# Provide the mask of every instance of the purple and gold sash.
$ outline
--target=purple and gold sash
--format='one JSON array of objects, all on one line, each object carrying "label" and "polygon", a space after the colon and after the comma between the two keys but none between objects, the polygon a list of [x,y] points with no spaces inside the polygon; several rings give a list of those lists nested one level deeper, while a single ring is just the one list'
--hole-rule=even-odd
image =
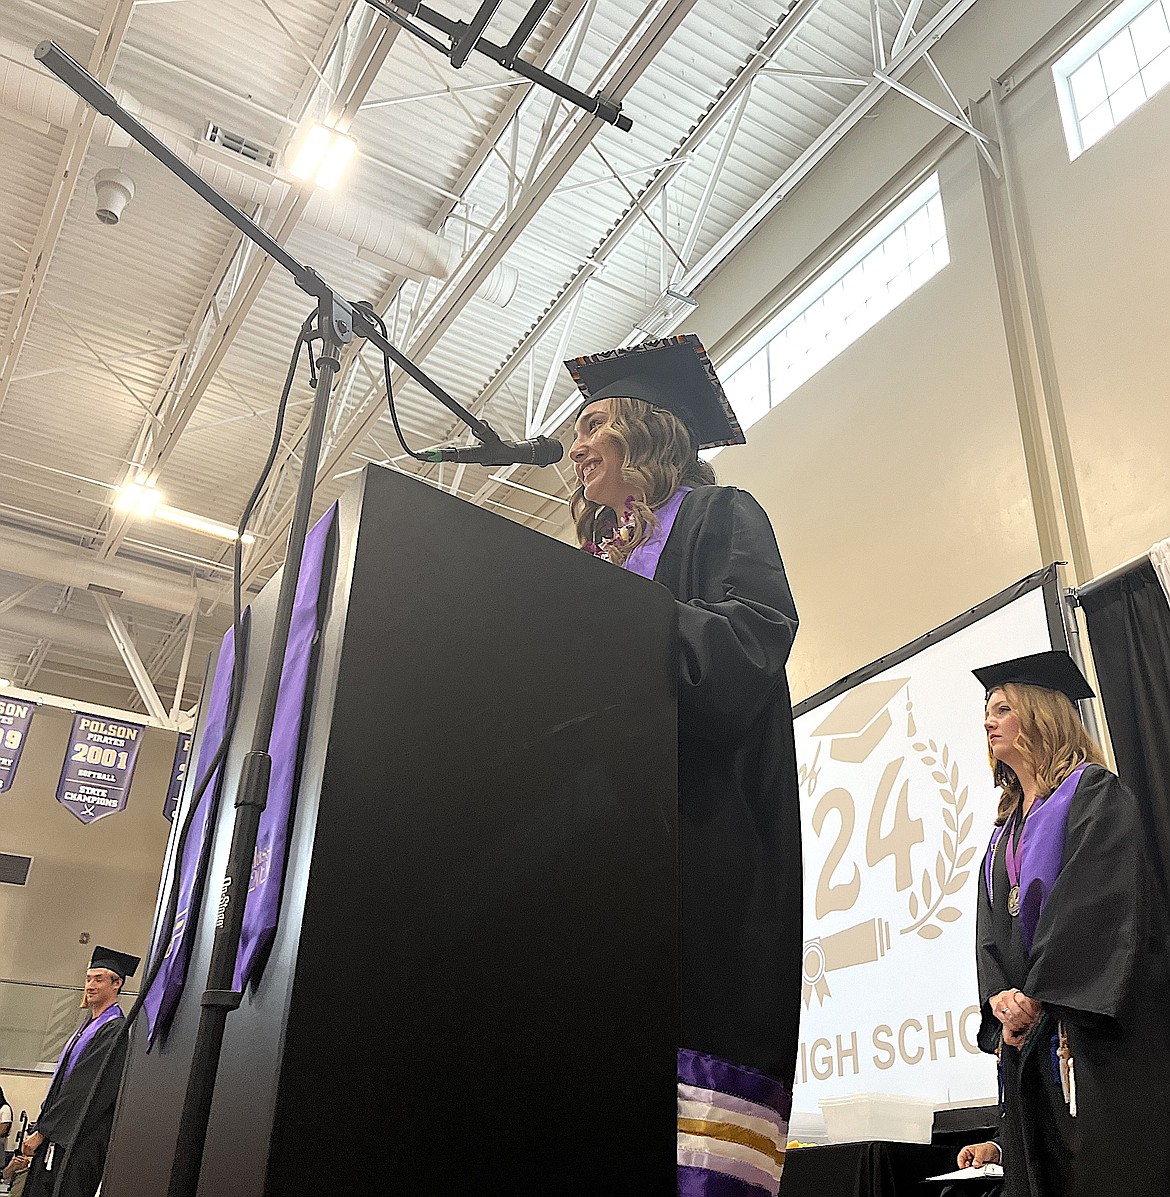
[{"label": "purple and gold sash", "polygon": [[792,1095],[781,1082],[758,1071],[687,1049],[678,1050],[678,1112],[677,1167],[679,1197],[755,1197],[777,1194],[784,1162]]}]

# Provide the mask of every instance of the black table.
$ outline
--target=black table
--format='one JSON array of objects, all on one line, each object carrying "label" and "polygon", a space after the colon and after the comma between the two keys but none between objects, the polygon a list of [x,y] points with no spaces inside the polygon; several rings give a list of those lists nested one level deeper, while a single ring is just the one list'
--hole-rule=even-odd
[{"label": "black table", "polygon": [[787,1151],[779,1197],[938,1197],[942,1185],[922,1185],[923,1178],[955,1170],[957,1148],[947,1145],[912,1144],[880,1141],[861,1142],[797,1148]]}]

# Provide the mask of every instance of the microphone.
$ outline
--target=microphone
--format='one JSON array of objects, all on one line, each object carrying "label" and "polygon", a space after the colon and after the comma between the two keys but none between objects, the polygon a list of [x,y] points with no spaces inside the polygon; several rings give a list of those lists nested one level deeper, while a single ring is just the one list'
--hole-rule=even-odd
[{"label": "microphone", "polygon": [[498,466],[517,464],[529,464],[541,467],[549,466],[562,459],[565,451],[560,441],[543,436],[516,442],[496,440],[491,443],[459,448],[434,448],[423,451],[419,456],[430,462],[451,462]]}]

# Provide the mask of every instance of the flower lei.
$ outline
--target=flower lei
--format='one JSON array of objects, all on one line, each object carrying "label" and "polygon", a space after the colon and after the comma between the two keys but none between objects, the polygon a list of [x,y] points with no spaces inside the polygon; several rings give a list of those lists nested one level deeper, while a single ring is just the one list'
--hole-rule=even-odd
[{"label": "flower lei", "polygon": [[583,546],[585,551],[599,558],[610,561],[610,549],[617,545],[628,543],[634,536],[635,528],[634,495],[629,495],[626,499],[621,520],[610,535],[597,543],[590,541]]}]

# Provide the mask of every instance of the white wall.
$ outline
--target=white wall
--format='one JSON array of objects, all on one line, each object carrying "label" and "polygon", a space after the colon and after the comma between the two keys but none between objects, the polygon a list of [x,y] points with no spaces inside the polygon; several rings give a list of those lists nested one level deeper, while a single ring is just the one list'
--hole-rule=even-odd
[{"label": "white wall", "polygon": [[[803,621],[789,673],[796,697],[803,697],[965,609],[1042,564],[986,208],[974,143],[907,98],[891,95],[698,291],[700,305],[691,323],[719,361],[764,323],[813,263],[823,260],[933,163],[938,165],[952,262],[948,267],[750,430],[748,447],[723,452],[714,462],[722,480],[756,492],[774,520]],[[1170,287],[1170,243],[1165,235],[1170,94],[1162,93],[1074,163],[1068,161],[1050,71],[1036,64],[1054,56],[1096,5],[981,0],[942,41],[936,61],[960,98],[986,97],[991,79],[1012,72],[1016,86],[1003,97],[1004,145],[1020,193],[1024,250],[1038,284],[1037,316],[1052,347],[1054,397],[1064,404],[1093,571],[1105,572],[1170,533],[1170,415],[1164,366]],[[911,84],[939,101],[934,82],[921,72]]]},{"label": "white wall", "polygon": [[[80,987],[94,946],[101,944],[138,955],[145,954],[170,825],[161,815],[177,742],[175,734],[148,727],[141,747],[125,810],[85,826],[55,800],[56,789],[72,726],[71,711],[42,706],[34,717],[12,789],[0,795],[0,850],[34,857],[26,886],[0,885],[0,1042],[0,1066],[12,1061],[4,1057],[16,1050],[21,1058],[35,1059],[47,1027],[57,1042],[82,1020],[77,993],[15,985],[12,980]],[[17,1115],[23,1107],[34,1120],[51,1078],[46,1074],[0,1072],[0,1084]],[[136,993],[142,973],[126,986]]]},{"label": "white wall", "polygon": [[35,713],[13,788],[0,796],[0,850],[34,857],[26,886],[0,885],[0,977],[68,985],[81,985],[93,947],[99,944],[141,955],[147,944],[170,824],[161,816],[176,743],[176,734],[148,727],[141,747],[125,810],[85,826],[54,798],[68,744],[72,717],[69,711],[45,706]]},{"label": "white wall", "polygon": [[1102,573],[1170,534],[1170,390],[1167,348],[1170,336],[1170,152],[1170,90],[1163,90],[1070,165],[1054,101],[1051,74],[1043,71],[1011,93],[1004,106],[1049,328],[1061,398],[1066,412],[1094,568]]}]

